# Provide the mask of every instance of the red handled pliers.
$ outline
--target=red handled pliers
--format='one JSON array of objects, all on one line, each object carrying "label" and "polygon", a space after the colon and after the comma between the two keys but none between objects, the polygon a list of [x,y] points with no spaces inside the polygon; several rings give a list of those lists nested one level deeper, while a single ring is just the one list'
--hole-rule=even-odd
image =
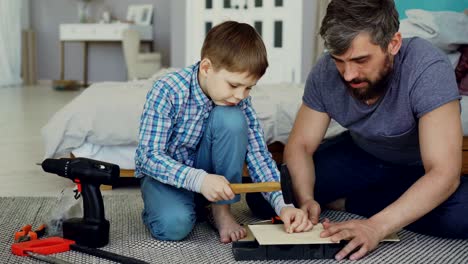
[{"label": "red handled pliers", "polygon": [[36,229],[37,230],[32,231],[32,225],[27,225],[23,226],[19,231],[15,233],[15,243],[25,242],[26,241],[35,240],[45,235],[46,230],[46,226],[47,225],[43,224]]}]

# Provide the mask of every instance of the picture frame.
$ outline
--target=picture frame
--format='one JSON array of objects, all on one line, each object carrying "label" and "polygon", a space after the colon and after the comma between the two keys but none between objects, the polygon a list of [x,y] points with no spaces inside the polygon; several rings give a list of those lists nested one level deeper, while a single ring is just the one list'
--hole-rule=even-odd
[{"label": "picture frame", "polygon": [[153,5],[149,4],[145,4],[143,5],[129,5],[127,11],[127,15],[126,20],[130,22],[132,22],[139,25],[151,25],[152,18],[153,12]]},{"label": "picture frame", "polygon": [[136,23],[136,22],[138,7],[137,5],[129,5],[127,9],[126,20],[127,22],[132,23]]}]

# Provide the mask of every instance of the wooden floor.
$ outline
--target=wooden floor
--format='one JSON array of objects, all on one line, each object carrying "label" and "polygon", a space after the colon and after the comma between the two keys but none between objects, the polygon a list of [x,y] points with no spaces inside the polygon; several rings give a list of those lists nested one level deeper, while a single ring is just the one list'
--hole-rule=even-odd
[{"label": "wooden floor", "polygon": [[[56,91],[48,86],[41,86],[22,86],[0,87],[0,183],[0,196],[56,196],[65,188],[74,186],[71,180],[43,172],[40,166],[35,165],[43,160],[44,148],[40,130],[54,113],[78,95],[82,91]],[[115,193],[139,191],[134,187],[132,188],[119,188],[111,192]]]}]

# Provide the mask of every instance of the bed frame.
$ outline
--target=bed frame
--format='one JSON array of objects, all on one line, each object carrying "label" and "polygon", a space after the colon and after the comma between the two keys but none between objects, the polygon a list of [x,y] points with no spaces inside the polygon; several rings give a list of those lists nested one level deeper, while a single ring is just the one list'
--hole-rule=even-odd
[{"label": "bed frame", "polygon": [[[462,162],[461,175],[468,175],[468,136],[464,136],[463,138],[462,153]],[[278,163],[282,163],[282,159],[284,147],[281,143],[276,142],[268,146],[270,151],[272,154],[274,160]],[[244,174],[245,175],[248,175],[248,173],[246,174],[245,171]]]},{"label": "bed frame", "polygon": [[464,136],[463,138],[462,155],[462,164],[461,175],[468,175],[468,136]]},{"label": "bed frame", "polygon": [[[281,164],[283,159],[282,157],[283,155],[284,147],[283,143],[275,142],[267,146],[272,155],[274,160],[279,164]],[[463,137],[462,158],[462,166],[461,175],[468,175],[468,136]],[[120,171],[120,177],[134,177],[134,170],[122,169]],[[248,176],[248,169],[244,165],[243,176]],[[112,189],[112,186],[105,185],[100,188],[104,190]]]}]

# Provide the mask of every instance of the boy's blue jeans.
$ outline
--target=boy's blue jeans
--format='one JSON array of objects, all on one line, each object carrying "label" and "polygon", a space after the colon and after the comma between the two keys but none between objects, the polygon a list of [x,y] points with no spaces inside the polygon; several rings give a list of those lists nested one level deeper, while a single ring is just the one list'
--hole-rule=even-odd
[{"label": "boy's blue jeans", "polygon": [[[230,183],[240,183],[247,150],[247,137],[248,129],[246,120],[244,115],[238,107],[222,106],[216,106],[211,112],[207,122],[203,137],[200,142],[194,167],[212,174],[223,175]],[[162,240],[181,240],[189,234],[194,226],[197,216],[195,209],[197,204],[196,199],[199,194],[183,189],[164,184],[148,176],[141,178],[141,189],[144,205],[142,216],[144,223],[155,238]],[[237,194],[233,200],[217,202],[219,204],[229,204],[241,200]]]}]

